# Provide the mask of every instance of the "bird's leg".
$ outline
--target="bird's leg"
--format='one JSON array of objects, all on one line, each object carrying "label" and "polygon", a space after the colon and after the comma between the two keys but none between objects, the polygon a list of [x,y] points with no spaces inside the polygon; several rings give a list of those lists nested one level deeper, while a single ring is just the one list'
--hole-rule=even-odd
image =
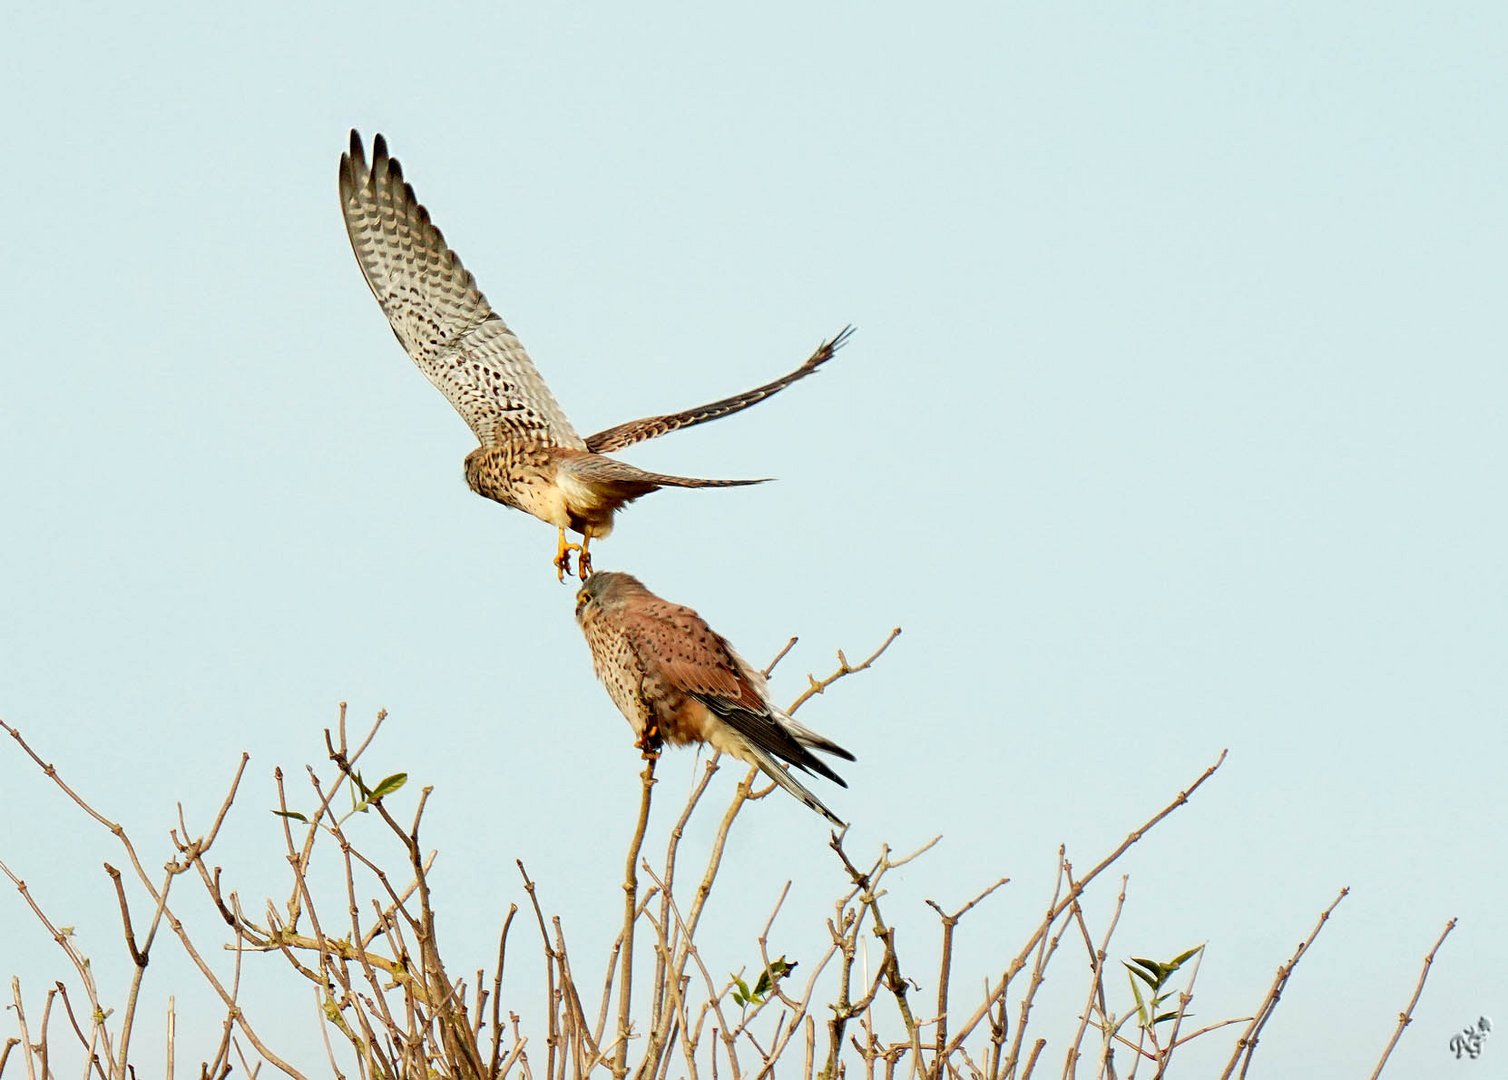
[{"label": "bird's leg", "polygon": [[592,563],[588,548],[591,537],[589,532],[583,534],[583,540],[579,546],[578,573],[579,579],[584,582],[588,579],[592,571]]},{"label": "bird's leg", "polygon": [[581,551],[585,555],[584,548],[580,545],[567,541],[565,526],[559,527],[557,555],[554,560],[554,565],[557,570],[557,579],[563,583],[565,576],[571,572],[570,551]]},{"label": "bird's leg", "polygon": [[643,726],[635,746],[640,749],[643,760],[652,762],[658,759],[663,743],[662,735],[655,710],[645,694],[643,674],[639,677],[636,695],[639,701],[641,714],[643,718]]},{"label": "bird's leg", "polygon": [[635,745],[641,751],[641,755],[644,760],[651,761],[658,760],[664,743],[657,723],[654,719],[650,718]]}]

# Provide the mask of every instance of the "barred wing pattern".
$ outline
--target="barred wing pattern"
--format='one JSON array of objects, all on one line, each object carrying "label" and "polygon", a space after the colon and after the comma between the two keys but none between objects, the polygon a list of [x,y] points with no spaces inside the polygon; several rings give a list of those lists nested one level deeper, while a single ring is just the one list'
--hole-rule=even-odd
[{"label": "barred wing pattern", "polygon": [[737,413],[770,397],[815,371],[844,345],[854,330],[850,325],[828,341],[823,342],[799,368],[758,388],[677,413],[655,416],[627,422],[586,437],[586,446],[594,452],[607,453],[677,430],[688,428]]},{"label": "barred wing pattern", "polygon": [[370,167],[359,134],[352,130],[349,153],[342,155],[339,182],[342,210],[352,247],[366,280],[400,342],[429,381],[444,394],[485,447],[521,438],[579,449],[586,448],[516,336],[495,313],[403,177],[399,161],[390,157],[383,136],[375,136]]}]

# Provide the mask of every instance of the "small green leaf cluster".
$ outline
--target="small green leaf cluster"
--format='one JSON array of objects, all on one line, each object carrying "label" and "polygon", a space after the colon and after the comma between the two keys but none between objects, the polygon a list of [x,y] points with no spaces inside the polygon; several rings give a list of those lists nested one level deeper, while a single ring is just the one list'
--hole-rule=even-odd
[{"label": "small green leaf cluster", "polygon": [[[376,802],[400,789],[406,784],[408,777],[406,772],[391,774],[379,782],[375,788],[368,788],[359,772],[351,774],[356,788],[352,791],[352,809],[339,820],[338,824],[342,824],[356,813],[367,813]],[[274,815],[308,824],[310,819],[299,811],[273,810]]]},{"label": "small green leaf cluster", "polygon": [[798,963],[794,961],[788,961],[783,955],[771,962],[763,971],[752,989],[740,976],[733,975],[734,986],[731,994],[734,1003],[742,1007],[763,1004],[779,979],[793,971]]},{"label": "small green leaf cluster", "polygon": [[[1166,988],[1169,980],[1186,962],[1201,952],[1203,945],[1185,951],[1166,963],[1133,956],[1131,962],[1124,962],[1137,1008],[1136,1015],[1142,1030],[1150,1030],[1156,1025],[1178,1017],[1178,1010],[1159,1011],[1176,993]],[[1146,996],[1137,980],[1146,985]]]}]

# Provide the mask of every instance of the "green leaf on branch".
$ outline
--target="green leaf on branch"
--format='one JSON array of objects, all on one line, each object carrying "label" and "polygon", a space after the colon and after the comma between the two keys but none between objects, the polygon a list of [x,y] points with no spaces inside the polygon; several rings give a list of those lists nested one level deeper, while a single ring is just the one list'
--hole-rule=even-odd
[{"label": "green leaf on branch", "polygon": [[733,975],[734,986],[732,997],[735,1004],[745,1007],[764,1003],[777,982],[797,966],[797,962],[787,960],[783,955],[769,963],[762,973],[752,990],[742,978]]},{"label": "green leaf on branch", "polygon": [[393,774],[383,779],[370,793],[367,797],[369,801],[375,801],[395,792],[406,784],[408,777],[406,772]]}]

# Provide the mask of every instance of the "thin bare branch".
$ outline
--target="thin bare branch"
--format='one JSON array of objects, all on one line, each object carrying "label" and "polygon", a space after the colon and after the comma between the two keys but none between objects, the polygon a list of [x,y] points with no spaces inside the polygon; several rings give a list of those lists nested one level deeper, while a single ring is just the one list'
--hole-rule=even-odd
[{"label": "thin bare branch", "polygon": [[844,677],[864,671],[872,665],[890,646],[902,632],[900,627],[895,627],[876,650],[857,665],[850,665],[842,650],[837,650],[838,668],[831,674],[820,681],[808,673],[808,686],[795,700],[787,710],[787,714],[792,715],[813,696],[823,693],[829,687]]},{"label": "thin bare branch", "polygon": [[[961,918],[983,900],[1008,883],[1009,879],[1002,877],[981,892],[959,909],[951,913],[945,912],[936,901],[929,899],[925,901],[938,914],[942,925],[941,957],[939,967],[936,1032],[933,1046],[940,1048],[946,1045],[954,932]],[[945,1059],[940,1052],[934,1055],[930,1075],[934,1080],[941,1080]]]},{"label": "thin bare branch", "polygon": [[622,948],[619,968],[620,976],[617,1033],[618,1045],[612,1071],[616,1080],[621,1080],[627,1073],[628,1044],[630,1028],[634,936],[634,930],[637,919],[637,864],[642,847],[650,813],[657,755],[648,754],[641,777],[642,785],[640,809],[627,857],[623,885],[624,895],[624,922],[621,934]]},{"label": "thin bare branch", "polygon": [[783,647],[779,650],[766,667],[762,670],[762,674],[767,678],[771,676],[776,667],[793,648],[797,644],[798,640],[797,636],[792,636]]},{"label": "thin bare branch", "polygon": [[1412,1014],[1422,994],[1425,983],[1437,953],[1445,940],[1455,927],[1457,922],[1453,916],[1447,923],[1439,937],[1424,959],[1418,980],[1411,998],[1404,1011],[1399,1014],[1398,1023],[1371,1076],[1371,1080],[1377,1080],[1406,1027],[1412,1021]]},{"label": "thin bare branch", "polygon": [[1321,914],[1309,936],[1301,942],[1287,963],[1279,967],[1272,984],[1248,1026],[1237,1039],[1232,1056],[1219,1080],[1229,1080],[1239,1064],[1241,1078],[1245,1076],[1262,1030],[1274,1011],[1289,978],[1300,959],[1306,954],[1340,903],[1349,894],[1349,887],[1343,887],[1335,898]]},{"label": "thin bare branch", "polygon": [[1128,835],[1124,841],[1072,887],[1049,918],[1043,922],[986,995],[985,1000],[947,1044],[944,1054],[951,1055],[991,1011],[1004,992],[1012,977],[1025,965],[1026,959],[1037,946],[1058,916],[1082,894],[1083,890],[1132,846],[1169,815],[1188,802],[1189,798],[1221,767],[1229,751],[1222,750],[1216,760],[1186,789],[1182,791],[1165,807]]}]

